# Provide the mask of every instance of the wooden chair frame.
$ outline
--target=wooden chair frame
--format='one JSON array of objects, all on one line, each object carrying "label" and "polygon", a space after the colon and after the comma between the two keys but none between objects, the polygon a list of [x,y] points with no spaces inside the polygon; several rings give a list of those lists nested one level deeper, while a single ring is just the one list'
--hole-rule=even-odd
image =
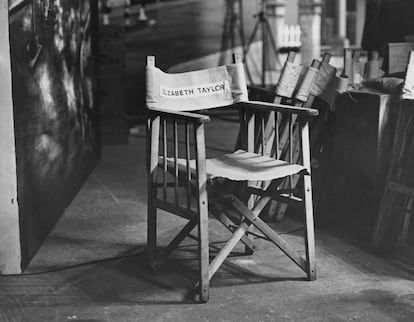
[{"label": "wooden chair frame", "polygon": [[[274,180],[261,187],[250,182],[245,191],[247,202],[241,201],[229,187],[232,183],[227,180],[215,180],[213,184],[208,181],[206,171],[206,155],[204,129],[205,123],[211,121],[208,116],[191,112],[180,112],[157,109],[148,109],[147,128],[148,210],[148,249],[150,264],[156,270],[197,225],[198,231],[199,275],[195,290],[201,303],[209,300],[209,284],[212,277],[239,241],[246,246],[247,253],[253,253],[255,247],[247,232],[254,227],[279,248],[301,268],[307,275],[308,280],[314,280],[316,276],[311,175],[309,133],[309,119],[318,115],[318,111],[310,108],[254,101],[235,104],[240,111],[241,141],[247,152],[256,152],[257,134],[264,145],[265,125],[258,131],[256,124],[265,124],[276,129],[272,150],[278,151],[281,143],[278,133],[279,118],[285,115],[289,120],[288,134],[292,135],[294,123],[299,135],[302,163],[307,172],[302,172],[303,182],[303,197],[299,198],[286,189],[278,189],[282,179]],[[259,216],[270,200],[278,200],[305,209],[305,258],[293,249],[262,220]],[[157,209],[161,209],[189,220],[186,224],[161,253],[157,249]],[[209,246],[208,217],[209,211],[234,234],[209,264]],[[181,124],[184,130],[184,154],[186,162],[186,171],[181,171],[178,166],[179,150],[178,128]],[[169,150],[167,142],[167,122],[172,122],[172,135],[173,167],[169,166],[166,160]],[[196,173],[190,173],[190,159],[195,159]],[[183,203],[179,198],[179,192],[183,187],[186,191]],[[293,143],[290,135],[289,144],[291,151],[287,154],[292,155]],[[148,58],[148,64],[154,66],[155,62],[153,58]],[[168,181],[168,174],[172,174],[173,182]],[[191,138],[195,149],[191,151]],[[269,120],[269,112],[275,117]],[[172,190],[172,197],[166,192]],[[266,150],[262,148],[263,155]],[[276,152],[276,157],[281,156]]]}]

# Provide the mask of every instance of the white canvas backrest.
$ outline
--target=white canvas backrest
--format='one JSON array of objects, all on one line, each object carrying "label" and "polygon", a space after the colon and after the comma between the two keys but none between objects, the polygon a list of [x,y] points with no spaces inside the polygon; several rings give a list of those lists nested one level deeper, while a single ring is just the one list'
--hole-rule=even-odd
[{"label": "white canvas backrest", "polygon": [[174,74],[165,73],[155,66],[154,59],[151,55],[148,59],[146,71],[146,102],[148,108],[178,111],[190,111],[229,106],[237,102],[248,101],[247,85],[245,77],[243,64],[239,63],[200,70]]}]

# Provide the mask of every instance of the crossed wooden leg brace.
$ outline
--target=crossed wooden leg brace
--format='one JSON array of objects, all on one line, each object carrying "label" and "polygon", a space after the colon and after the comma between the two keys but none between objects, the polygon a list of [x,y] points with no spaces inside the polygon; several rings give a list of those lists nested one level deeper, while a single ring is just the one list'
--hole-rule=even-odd
[{"label": "crossed wooden leg brace", "polygon": [[[280,181],[275,181],[270,184],[266,190],[261,190],[260,195],[255,202],[254,206],[250,209],[241,201],[233,195],[228,194],[220,197],[221,191],[215,195],[209,207],[209,211],[232,233],[232,235],[211,262],[208,262],[209,254],[208,243],[202,243],[199,237],[200,269],[200,277],[194,288],[197,300],[201,302],[207,302],[209,297],[209,282],[240,240],[246,247],[246,253],[252,254],[255,249],[255,246],[249,236],[249,231],[253,226],[262,233],[266,239],[274,244],[307,274],[307,280],[316,280],[314,241],[313,215],[308,204],[312,197],[310,189],[307,190],[306,178],[305,174],[304,179],[305,190],[304,193],[305,223],[305,257],[301,255],[294,249],[258,216],[266,206],[270,200],[275,199],[275,191]],[[198,218],[192,217],[189,221],[163,251],[152,258],[151,267],[155,270],[159,268],[172,253],[197,225],[199,225],[199,236],[202,235],[208,240],[208,225],[206,221],[202,222]],[[238,219],[235,218],[235,214],[239,214]]]}]

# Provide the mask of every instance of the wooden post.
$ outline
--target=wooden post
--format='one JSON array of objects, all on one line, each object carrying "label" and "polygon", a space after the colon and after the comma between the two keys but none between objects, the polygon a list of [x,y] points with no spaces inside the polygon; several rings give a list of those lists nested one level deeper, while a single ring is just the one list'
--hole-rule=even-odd
[{"label": "wooden post", "polygon": [[8,1],[2,1],[0,5],[0,73],[1,77],[0,96],[0,183],[0,273],[5,274],[21,273],[21,253],[20,240],[19,217],[17,194],[17,181],[14,128],[13,109],[11,75],[9,35]]}]

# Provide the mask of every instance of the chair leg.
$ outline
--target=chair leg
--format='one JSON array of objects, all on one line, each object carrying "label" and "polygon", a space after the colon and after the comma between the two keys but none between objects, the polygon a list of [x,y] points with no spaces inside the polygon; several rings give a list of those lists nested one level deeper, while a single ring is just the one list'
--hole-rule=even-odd
[{"label": "chair leg", "polygon": [[207,186],[205,145],[204,128],[203,124],[199,124],[198,126],[194,126],[194,139],[196,143],[196,174],[197,180],[196,189],[198,197],[197,199],[198,219],[199,249],[199,279],[200,283],[198,288],[199,294],[199,300],[202,302],[207,302],[209,298],[209,279],[208,275],[209,265],[209,245],[208,222],[208,201]]},{"label": "chair leg", "polygon": [[312,193],[311,172],[310,152],[309,137],[309,125],[307,121],[305,121],[302,126],[301,135],[302,155],[304,167],[308,170],[309,174],[303,176],[304,192],[305,223],[305,241],[306,263],[306,272],[309,281],[316,280],[315,246],[314,230],[313,211]]},{"label": "chair leg", "polygon": [[312,192],[311,177],[310,175],[303,176],[304,188],[304,197],[305,219],[305,236],[306,258],[306,268],[308,280],[312,281],[316,279],[315,249],[314,225],[313,214]]},{"label": "chair leg", "polygon": [[148,206],[147,221],[147,237],[148,257],[150,265],[151,266],[157,255],[156,253],[157,245],[156,241],[157,239],[157,209],[149,204]]},{"label": "chair leg", "polygon": [[208,211],[207,206],[200,208],[199,215],[198,236],[199,234],[199,248],[200,260],[199,265],[200,269],[199,286],[199,296],[200,302],[208,302],[209,298],[209,247],[208,224]]},{"label": "chair leg", "polygon": [[160,117],[156,117],[148,118],[147,123],[147,169],[148,173],[147,198],[148,205],[147,216],[147,243],[149,259],[149,264],[156,258],[157,224],[157,209],[154,203],[156,196],[157,168],[158,170],[158,158],[159,140],[158,140],[160,121]]}]

